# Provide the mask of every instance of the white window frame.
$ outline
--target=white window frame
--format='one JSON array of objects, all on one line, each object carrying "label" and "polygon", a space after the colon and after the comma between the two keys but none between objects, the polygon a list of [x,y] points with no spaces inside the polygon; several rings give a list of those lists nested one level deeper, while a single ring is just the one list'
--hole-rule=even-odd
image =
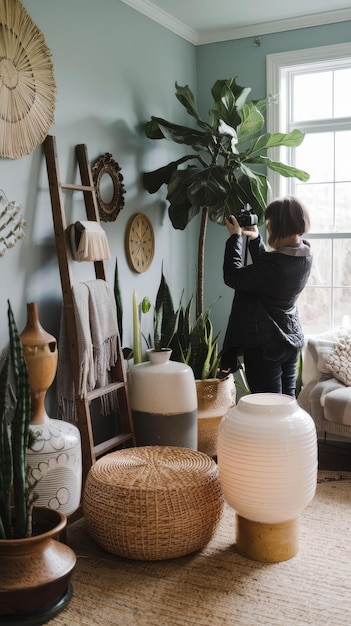
[{"label": "white window frame", "polygon": [[[277,104],[273,104],[268,107],[266,117],[267,127],[267,131],[271,133],[278,132],[287,132],[286,123],[289,104],[280,92],[280,85],[286,71],[297,69],[305,70],[309,63],[319,63],[321,67],[332,60],[339,60],[341,66],[343,58],[348,65],[351,57],[351,43],[345,43],[314,48],[310,48],[267,55],[266,60],[266,69],[267,97],[271,96],[277,98]],[[278,197],[287,193],[289,188],[289,179],[280,176],[279,173],[268,171],[268,179],[272,192],[272,197]],[[285,162],[284,156],[285,152],[283,148],[274,148],[269,151],[269,155],[272,160]],[[303,130],[302,125],[297,123],[298,128]]]},{"label": "white window frame", "polygon": [[[290,132],[294,127],[306,132],[314,132],[318,126],[318,121],[291,124],[290,110],[292,98],[290,91],[290,76],[293,71],[296,75],[299,71],[306,73],[309,69],[309,65],[312,72],[329,68],[332,64],[341,68],[345,66],[350,67],[351,51],[351,43],[344,43],[335,45],[312,48],[267,55],[267,77],[267,97],[275,97],[275,102],[267,108],[267,131],[271,133],[278,132]],[[273,199],[294,192],[295,179],[282,177],[277,173],[268,171],[267,175]],[[293,149],[283,148],[277,148],[269,150],[269,156],[272,160],[285,162],[294,165],[294,154]],[[321,130],[328,130],[328,126],[334,130],[338,127],[340,129],[350,129],[350,118],[329,120],[321,120],[319,125]],[[323,238],[335,240],[339,238],[351,237],[351,233],[310,233],[309,237],[319,239]],[[332,327],[334,322],[333,311],[333,299],[332,297],[330,315]]]}]

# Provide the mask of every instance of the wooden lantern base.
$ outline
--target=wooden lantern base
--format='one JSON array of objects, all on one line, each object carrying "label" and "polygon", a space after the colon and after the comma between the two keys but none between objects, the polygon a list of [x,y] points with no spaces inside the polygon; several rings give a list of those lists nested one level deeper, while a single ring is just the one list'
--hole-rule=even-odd
[{"label": "wooden lantern base", "polygon": [[237,515],[236,518],[236,548],[239,554],[253,560],[263,562],[278,562],[287,560],[293,558],[298,553],[298,518],[281,523],[275,524],[269,524],[251,521]]}]

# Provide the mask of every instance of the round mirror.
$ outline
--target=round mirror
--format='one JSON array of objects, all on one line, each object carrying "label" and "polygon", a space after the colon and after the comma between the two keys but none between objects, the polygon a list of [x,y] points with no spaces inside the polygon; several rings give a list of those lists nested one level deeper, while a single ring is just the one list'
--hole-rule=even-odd
[{"label": "round mirror", "polygon": [[117,219],[118,214],[124,205],[124,196],[125,190],[123,184],[123,177],[121,173],[121,169],[118,164],[112,158],[112,154],[106,153],[96,161],[92,168],[92,174],[95,187],[98,206],[101,220],[106,221],[113,221]]}]

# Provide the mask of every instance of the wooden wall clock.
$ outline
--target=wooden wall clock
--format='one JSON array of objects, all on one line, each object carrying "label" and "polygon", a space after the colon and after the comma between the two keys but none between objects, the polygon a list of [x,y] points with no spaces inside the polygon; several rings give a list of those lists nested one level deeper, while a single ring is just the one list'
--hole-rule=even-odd
[{"label": "wooden wall clock", "polygon": [[151,265],[154,255],[155,244],[153,227],[149,219],[144,214],[140,213],[132,217],[128,224],[126,232],[126,250],[128,262],[133,270],[139,273],[146,271]]}]

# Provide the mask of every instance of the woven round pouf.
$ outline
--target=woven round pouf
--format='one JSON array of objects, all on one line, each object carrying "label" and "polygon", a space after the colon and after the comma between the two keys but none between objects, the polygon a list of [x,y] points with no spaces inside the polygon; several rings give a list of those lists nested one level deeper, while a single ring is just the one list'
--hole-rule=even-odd
[{"label": "woven round pouf", "polygon": [[217,465],[208,455],[188,448],[167,446],[146,446],[120,450],[102,457],[89,470],[83,493],[83,510],[88,531],[98,545],[109,552],[123,557],[140,560],[160,560],[179,557],[201,549],[209,542],[217,528],[223,509],[223,498],[220,486]]}]

